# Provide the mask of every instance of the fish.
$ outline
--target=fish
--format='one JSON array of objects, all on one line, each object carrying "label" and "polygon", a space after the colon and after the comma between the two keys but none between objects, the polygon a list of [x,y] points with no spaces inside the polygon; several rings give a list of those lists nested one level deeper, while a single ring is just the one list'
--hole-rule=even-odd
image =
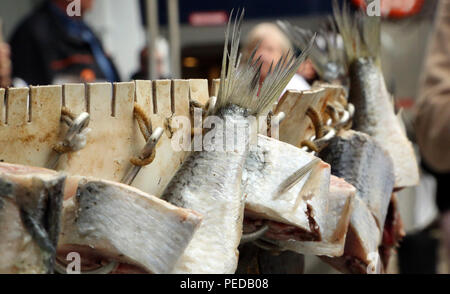
[{"label": "fish", "polygon": [[330,140],[329,145],[319,153],[319,157],[331,165],[331,174],[344,179],[355,187],[358,195],[365,203],[374,216],[380,230],[384,227],[384,225],[394,185],[394,169],[391,157],[374,139],[366,134],[356,131],[350,130],[348,131],[341,131],[337,136]]},{"label": "fish", "polygon": [[17,174],[13,168],[7,167],[2,163],[0,169],[0,274],[52,274],[56,255],[56,251],[60,228],[60,220],[66,176],[62,174]]},{"label": "fish", "polygon": [[[177,206],[192,209],[205,216],[200,226],[172,273],[197,274],[231,274],[236,271],[239,253],[238,248],[242,234],[245,197],[243,190],[242,175],[252,139],[257,135],[257,128],[252,121],[255,116],[267,114],[279,97],[304,59],[305,55],[298,56],[288,53],[282,57],[278,63],[272,67],[263,84],[259,86],[261,63],[259,57],[254,60],[256,49],[247,63],[241,65],[238,49],[244,10],[234,20],[230,43],[229,41],[231,18],[226,31],[221,77],[216,103],[210,114],[227,126],[225,130],[216,126],[205,133],[202,150],[192,152],[183,163],[168,185],[162,196],[163,199]],[[229,125],[238,126],[243,123],[242,132],[230,131]],[[240,141],[235,148],[225,148],[226,143]]]},{"label": "fish", "polygon": [[417,161],[412,144],[407,137],[405,131],[396,116],[391,96],[387,89],[380,64],[380,17],[370,17],[362,15],[352,16],[346,2],[341,12],[338,2],[334,0],[333,5],[334,17],[344,42],[347,57],[350,86],[348,101],[355,106],[355,113],[353,119],[353,129],[368,134],[388,152],[394,164],[395,186],[396,190],[406,187],[418,185],[419,180],[419,171]]},{"label": "fish", "polygon": [[381,240],[381,234],[377,224],[372,214],[363,200],[356,194],[353,203],[354,205],[350,220],[350,223],[346,237],[344,251],[343,255],[339,257],[320,256],[321,259],[342,273],[353,274],[380,274],[382,268],[381,259],[378,250]]},{"label": "fish", "polygon": [[[156,274],[167,273],[171,271],[191,240],[202,219],[201,215],[189,209],[183,209],[170,204],[156,197],[145,193],[133,187],[115,182],[74,175],[66,176],[64,189],[61,195],[62,209],[59,219],[60,226],[56,251],[56,257],[55,270],[61,273],[66,273],[68,269],[66,262],[69,253],[76,253],[80,255],[81,271],[85,273],[151,273]],[[5,170],[17,175],[26,176],[54,177],[56,172],[41,168],[0,163],[0,173]]]},{"label": "fish", "polygon": [[313,155],[292,145],[259,134],[258,139],[258,147],[256,151],[251,151],[247,158],[243,178],[245,182],[245,214],[247,231],[253,226],[254,231],[263,224],[268,226],[268,230],[262,235],[262,239],[275,243],[281,248],[287,248],[302,254],[327,255],[342,255],[344,242],[352,207],[352,200],[355,193],[355,188],[341,180],[334,177],[330,180],[330,166]]},{"label": "fish", "polygon": [[290,238],[287,240],[277,240],[270,235],[266,234],[262,239],[275,245],[283,250],[287,250],[302,254],[335,257],[343,256],[347,233],[353,209],[353,203],[356,193],[356,189],[352,185],[341,179],[331,175],[329,191],[327,194],[318,197],[312,201],[311,206],[315,207],[314,216],[320,233],[320,237],[317,241],[301,240]]},{"label": "fish", "polygon": [[95,250],[95,260],[111,260],[133,266],[135,272],[158,274],[166,274],[171,272],[180,257],[191,240],[202,219],[201,215],[193,211],[176,207],[154,196],[149,195],[135,188],[119,183],[82,177],[71,177],[70,182],[70,190],[76,192],[65,199],[60,240],[58,247],[59,256],[64,257],[68,253],[74,251],[88,256],[86,263],[93,263],[89,259],[90,251]]}]

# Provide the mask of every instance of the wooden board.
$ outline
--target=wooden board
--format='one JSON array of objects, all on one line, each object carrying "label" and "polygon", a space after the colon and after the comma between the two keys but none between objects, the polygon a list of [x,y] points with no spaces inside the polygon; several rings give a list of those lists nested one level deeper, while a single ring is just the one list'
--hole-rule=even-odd
[{"label": "wooden board", "polygon": [[320,88],[301,92],[288,90],[278,102],[275,113],[284,112],[286,117],[280,125],[279,134],[279,139],[282,141],[293,145],[299,147],[302,141],[311,137],[315,133],[310,119],[306,114],[308,107],[312,107],[317,111],[322,112],[322,110],[326,105],[326,92],[324,88]]},{"label": "wooden board", "polygon": [[[52,151],[52,145],[57,142],[60,132],[60,124],[62,96],[61,86],[40,86],[42,87],[20,88],[10,88],[5,92],[3,89],[0,93],[0,113],[2,113],[0,127],[0,161],[41,167],[45,166]],[[3,102],[6,97],[6,102],[3,106]]]},{"label": "wooden board", "polygon": [[145,143],[133,114],[135,101],[142,107],[150,118],[154,129],[158,127],[164,128],[164,133],[156,147],[156,157],[152,164],[141,169],[133,185],[150,194],[159,196],[189,152],[185,150],[178,151],[181,147],[171,138],[175,135],[188,138],[191,133],[190,126],[183,126],[176,118],[182,118],[186,121],[191,120],[189,98],[206,104],[209,98],[208,84],[206,80],[161,80],[157,81],[139,81],[124,83],[67,84],[62,86],[44,86],[25,88],[0,89],[0,160],[7,162],[34,166],[45,167],[52,152],[52,146],[62,140],[68,128],[61,121],[61,106],[66,106],[76,115],[86,110],[90,115],[89,133],[86,147],[78,152],[61,155],[57,169],[73,174],[89,176],[120,182],[131,167],[130,158],[139,154]]}]

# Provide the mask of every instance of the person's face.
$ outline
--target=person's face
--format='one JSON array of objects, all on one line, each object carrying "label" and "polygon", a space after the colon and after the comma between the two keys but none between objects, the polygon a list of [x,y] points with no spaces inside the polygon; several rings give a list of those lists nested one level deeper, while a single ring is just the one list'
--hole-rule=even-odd
[{"label": "person's face", "polygon": [[268,73],[270,68],[272,61],[274,65],[279,61],[283,54],[282,48],[281,48],[280,44],[277,39],[268,37],[261,42],[255,55],[255,58],[261,57],[262,66],[261,71],[261,80],[264,80]]}]

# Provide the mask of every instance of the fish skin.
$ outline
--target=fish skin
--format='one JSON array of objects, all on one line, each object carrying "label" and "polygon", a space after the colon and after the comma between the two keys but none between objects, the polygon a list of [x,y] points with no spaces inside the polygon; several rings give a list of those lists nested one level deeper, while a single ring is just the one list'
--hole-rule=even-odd
[{"label": "fish skin", "polygon": [[[308,204],[313,215],[322,203],[316,203],[318,199],[328,194],[330,179],[330,165],[320,161],[297,183],[291,188],[280,195],[280,188],[289,176],[315,159],[316,157],[294,146],[262,135],[258,135],[258,144],[255,151],[251,151],[246,161],[243,177],[245,184],[245,192],[246,196],[245,205],[246,212],[251,214],[253,218],[264,219],[291,225],[301,230],[313,240],[320,241],[323,228],[311,228],[311,215],[308,211]],[[313,222],[318,223],[314,216]]]},{"label": "fish skin", "polygon": [[101,180],[89,179],[81,177],[70,177],[71,185],[77,186],[76,195],[65,200],[61,234],[58,251],[66,253],[68,248],[79,247],[80,251],[89,256],[82,247],[96,250],[97,255],[106,259],[110,259],[136,266],[148,273],[169,273],[190,241],[201,220],[201,216],[194,212],[176,207],[156,197],[149,195],[127,185]]},{"label": "fish skin", "polygon": [[[181,207],[193,209],[204,216],[203,220],[194,237],[177,264],[173,273],[208,274],[231,274],[236,271],[238,259],[238,248],[242,233],[242,228],[244,204],[244,197],[242,189],[242,173],[248,152],[248,141],[240,151],[200,151],[192,153],[184,162],[163,193],[162,198],[173,204]],[[245,110],[233,106],[222,111],[221,116],[226,121],[233,121],[237,119],[245,120]],[[216,131],[213,135],[215,142],[225,142],[223,133]],[[221,147],[213,144],[207,148]]]},{"label": "fish skin", "polygon": [[0,249],[2,253],[0,257],[0,273],[33,273],[48,274],[53,273],[53,269],[60,227],[63,194],[66,176],[60,174],[22,175],[11,173],[11,169],[2,167],[6,165],[1,163],[0,170],[0,237]]},{"label": "fish skin", "polygon": [[322,151],[319,155],[322,159],[331,165],[331,173],[336,176],[342,178],[357,188],[357,194],[367,205],[374,216],[379,228],[383,228],[389,205],[394,184],[394,170],[391,158],[381,146],[373,139],[369,136],[363,133],[352,131],[343,131],[330,141],[329,146]]},{"label": "fish skin", "polygon": [[316,242],[312,241],[298,241],[294,240],[282,241],[276,241],[275,244],[281,248],[303,254],[323,256],[338,257],[343,255],[347,233],[353,211],[354,201],[356,190],[353,186],[341,179],[331,175],[329,194],[316,197],[321,199],[316,202],[313,200],[311,205],[315,208],[315,218],[321,233],[321,240]]}]

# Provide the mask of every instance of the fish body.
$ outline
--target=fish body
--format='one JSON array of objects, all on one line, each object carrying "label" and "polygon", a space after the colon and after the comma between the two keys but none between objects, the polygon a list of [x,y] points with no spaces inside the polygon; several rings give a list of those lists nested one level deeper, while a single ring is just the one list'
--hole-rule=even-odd
[{"label": "fish body", "polygon": [[0,273],[17,274],[46,274],[53,273],[57,245],[60,228],[60,220],[65,182],[66,176],[59,174],[17,174],[12,166],[0,164]]},{"label": "fish body", "polygon": [[[248,152],[248,145],[240,151],[200,151],[192,153],[184,162],[164,193],[162,198],[177,206],[192,209],[199,213],[204,217],[201,225],[175,268],[173,273],[192,273],[197,274],[202,273],[231,274],[235,272],[237,266],[238,254],[237,248],[241,239],[244,203],[242,188],[242,172]],[[224,120],[245,119],[244,110],[233,107],[222,112]],[[224,137],[222,133],[216,132],[212,139],[217,140]],[[212,148],[219,146],[213,144]]]},{"label": "fish body", "polygon": [[[166,188],[162,198],[176,205],[195,210],[204,216],[203,222],[175,268],[174,273],[187,273],[230,274],[236,271],[238,260],[238,246],[241,241],[244,210],[244,196],[242,184],[242,177],[245,163],[249,153],[251,139],[257,135],[257,128],[252,118],[267,114],[292,78],[305,57],[286,54],[272,67],[261,86],[259,85],[261,64],[260,58],[255,59],[256,49],[247,63],[241,66],[238,52],[243,13],[234,22],[232,33],[230,35],[230,21],[226,33],[220,84],[215,105],[208,113],[213,115],[224,123],[225,130],[217,125],[206,133],[202,151],[193,152],[185,161]],[[236,148],[228,148],[228,143],[239,142]],[[229,35],[232,39],[229,45]],[[243,124],[244,128],[238,127]]]},{"label": "fish body", "polygon": [[201,220],[201,216],[195,212],[176,207],[164,201],[129,186],[113,182],[78,177],[72,177],[70,181],[71,191],[77,191],[72,197],[68,197],[64,202],[61,235],[58,249],[62,256],[69,252],[78,250],[88,256],[93,254],[88,252],[94,250],[97,259],[113,260],[135,266],[144,272],[157,274],[170,272],[190,241]]},{"label": "fish body", "polygon": [[[62,210],[58,219],[51,222],[60,225],[57,255],[60,263],[64,263],[69,253],[74,252],[80,254],[82,270],[97,268],[110,260],[118,263],[113,272],[130,273],[167,273],[171,271],[190,241],[201,220],[201,215],[192,211],[176,207],[156,197],[147,194],[135,188],[119,183],[78,176],[68,176],[61,194]],[[53,171],[40,168],[6,164],[2,163],[0,167],[0,173],[7,171],[17,177],[26,178],[54,178],[57,174]],[[11,230],[17,234],[22,231],[17,230]]]},{"label": "fish body", "polygon": [[356,110],[353,120],[354,129],[368,134],[389,153],[394,164],[395,187],[398,188],[417,185],[419,180],[419,175],[418,166],[412,144],[407,138],[404,129],[394,111],[394,107],[391,101],[391,97],[386,88],[384,79],[380,70],[371,59],[360,58],[353,63],[350,67],[350,77],[351,85],[349,97],[349,101],[354,104]]},{"label": "fish body", "polygon": [[383,228],[387,213],[394,185],[394,170],[391,158],[383,148],[373,139],[369,136],[363,133],[352,131],[344,131],[331,140],[329,145],[319,154],[322,159],[331,165],[331,173],[336,176],[342,178],[355,187],[358,195],[366,204],[374,216],[379,228]]},{"label": "fish body", "polygon": [[380,65],[379,57],[380,53],[380,17],[369,17],[365,16],[361,19],[350,15],[349,9],[345,5],[342,13],[336,1],[334,1],[334,11],[335,19],[343,39],[347,57],[350,86],[348,101],[355,106],[355,113],[353,119],[353,128],[369,135],[387,151],[394,163],[395,189],[417,185],[419,181],[419,173],[417,161],[412,144],[408,139],[403,127],[395,113],[392,98],[387,89]]}]

